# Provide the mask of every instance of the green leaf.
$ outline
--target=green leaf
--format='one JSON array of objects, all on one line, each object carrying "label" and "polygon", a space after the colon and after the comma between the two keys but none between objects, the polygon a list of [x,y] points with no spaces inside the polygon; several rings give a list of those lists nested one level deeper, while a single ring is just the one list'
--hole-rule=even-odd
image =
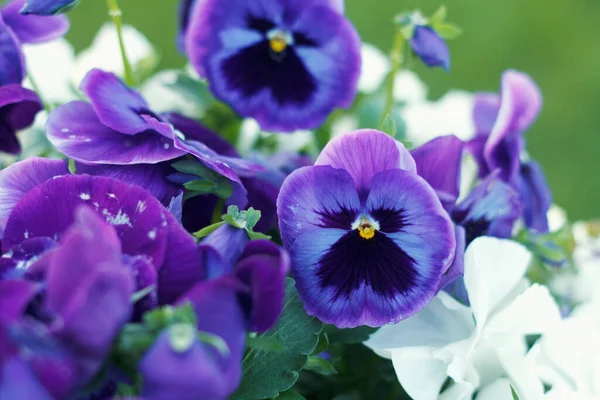
[{"label": "green leaf", "polygon": [[212,334],[208,332],[201,331],[196,334],[199,340],[212,346],[224,356],[226,357],[230,354],[230,350],[228,345],[226,341],[219,336]]},{"label": "green leaf", "polygon": [[179,93],[195,104],[204,108],[209,106],[216,101],[208,89],[207,83],[194,78],[185,72],[182,71],[178,73],[174,82],[165,86],[168,87]]},{"label": "green leaf", "polygon": [[246,221],[246,228],[252,230],[260,219],[261,217],[261,212],[260,210],[256,210],[252,207],[247,210],[246,211],[245,217]]},{"label": "green leaf", "polygon": [[378,329],[366,326],[362,326],[355,328],[340,329],[332,325],[324,325],[324,332],[326,332],[330,343],[361,343],[367,340],[370,336],[373,333]]},{"label": "green leaf", "polygon": [[337,373],[337,372],[333,365],[327,360],[321,357],[317,356],[310,356],[306,364],[303,369],[311,371],[321,375],[327,376],[332,375]]},{"label": "green leaf", "polygon": [[216,223],[203,228],[193,233],[193,236],[199,239],[201,239],[207,236],[226,223],[225,221],[221,221],[221,222]]},{"label": "green leaf", "polygon": [[252,240],[262,239],[269,240],[271,239],[271,236],[269,235],[264,234],[260,232],[256,232],[248,229],[246,229],[246,232],[249,238]]},{"label": "green leaf", "polygon": [[396,137],[397,132],[397,128],[394,120],[389,113],[385,118],[380,128],[380,130],[388,134],[393,137]]},{"label": "green leaf", "polygon": [[443,5],[436,10],[434,14],[430,17],[429,22],[432,27],[436,27],[444,22],[447,16],[447,11],[446,7]]},{"label": "green leaf", "polygon": [[305,400],[305,397],[300,394],[294,390],[292,389],[291,389],[281,393],[280,394],[276,399],[277,400]]},{"label": "green leaf", "polygon": [[256,350],[262,350],[274,352],[280,352],[285,349],[284,345],[275,337],[255,336],[257,335],[248,337],[246,343],[247,347]]},{"label": "green leaf", "polygon": [[237,400],[271,399],[291,388],[298,379],[299,371],[303,368],[318,342],[318,336],[322,328],[322,323],[317,319],[306,314],[304,307],[295,288],[293,279],[286,278],[286,293],[283,313],[275,326],[265,333],[256,336],[260,338],[275,338],[283,344],[285,350],[278,352],[249,348],[242,362],[243,378],[238,389],[230,399]]},{"label": "green leaf", "polygon": [[72,159],[68,159],[68,169],[71,174],[75,174],[77,169],[76,166],[75,161]]},{"label": "green leaf", "polygon": [[438,33],[441,38],[448,40],[455,39],[461,35],[462,35],[462,31],[457,25],[446,23],[448,24],[442,24],[435,27],[436,32]]},{"label": "green leaf", "polygon": [[513,400],[519,400],[519,396],[517,394],[515,390],[512,386],[511,384],[510,388],[511,386],[511,391]]},{"label": "green leaf", "polygon": [[328,336],[326,332],[322,332],[319,337],[319,341],[316,347],[312,353],[311,355],[316,355],[320,354],[325,351],[326,351],[329,346],[329,341]]}]

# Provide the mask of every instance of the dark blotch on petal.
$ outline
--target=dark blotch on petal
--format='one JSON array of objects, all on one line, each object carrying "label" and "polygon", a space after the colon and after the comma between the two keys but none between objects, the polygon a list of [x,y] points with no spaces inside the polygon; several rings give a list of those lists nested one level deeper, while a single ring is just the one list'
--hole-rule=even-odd
[{"label": "dark blotch on petal", "polygon": [[393,296],[404,293],[409,292],[416,283],[418,274],[415,268],[415,260],[384,234],[380,232],[376,232],[374,237],[368,240],[361,238],[357,230],[353,230],[345,235],[333,245],[329,251],[319,260],[319,269],[318,274],[321,287],[335,287],[337,291],[337,297],[348,296],[366,282],[375,293],[385,296]]},{"label": "dark blotch on petal", "polygon": [[407,225],[406,217],[402,210],[396,210],[384,208],[379,208],[371,211],[371,215],[375,220],[379,222],[380,226],[380,231],[387,233],[392,233],[401,231],[403,227]]},{"label": "dark blotch on petal", "polygon": [[354,210],[351,210],[345,207],[341,206],[341,210],[333,212],[328,212],[324,210],[315,210],[316,213],[320,215],[321,219],[319,226],[326,228],[346,229],[344,230],[350,229],[352,223],[356,220],[358,212]]},{"label": "dark blotch on petal", "polygon": [[263,34],[267,34],[271,29],[275,28],[275,24],[269,20],[265,18],[257,17],[252,15],[248,15],[247,20],[247,24],[248,28],[254,30]]},{"label": "dark blotch on petal", "polygon": [[247,98],[255,95],[265,88],[270,90],[275,100],[282,106],[289,104],[300,105],[306,104],[311,100],[316,89],[316,82],[292,47],[289,47],[275,58],[266,40],[243,49],[223,62],[221,66],[223,72],[226,77],[230,90],[238,90]]}]

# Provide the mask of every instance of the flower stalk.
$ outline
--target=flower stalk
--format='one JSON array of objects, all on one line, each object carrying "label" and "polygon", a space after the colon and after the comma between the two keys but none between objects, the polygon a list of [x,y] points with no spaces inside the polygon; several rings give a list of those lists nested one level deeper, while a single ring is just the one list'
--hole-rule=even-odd
[{"label": "flower stalk", "polygon": [[393,96],[396,76],[402,67],[404,60],[403,52],[406,40],[401,28],[399,27],[396,31],[392,48],[390,53],[391,65],[391,69],[387,81],[385,97],[385,105],[379,124],[379,129],[382,129],[386,120],[392,111],[394,102],[394,98]]},{"label": "flower stalk", "polygon": [[125,83],[129,86],[135,86],[136,81],[131,64],[128,59],[125,47],[122,30],[122,18],[121,20],[122,13],[117,0],[107,0],[107,5],[109,10],[109,14],[114,24],[117,31],[118,38],[120,49],[122,59],[124,68],[124,77]]}]

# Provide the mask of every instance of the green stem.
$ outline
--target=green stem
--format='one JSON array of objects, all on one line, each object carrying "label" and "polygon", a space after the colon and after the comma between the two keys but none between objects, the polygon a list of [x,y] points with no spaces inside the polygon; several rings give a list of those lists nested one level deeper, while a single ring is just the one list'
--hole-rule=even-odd
[{"label": "green stem", "polygon": [[27,76],[32,87],[35,92],[36,92],[42,103],[47,112],[50,112],[52,108],[51,104],[46,101],[41,92],[38,85],[33,77],[29,72]]},{"label": "green stem", "polygon": [[128,59],[123,38],[122,29],[122,21],[121,17],[122,13],[119,7],[117,0],[106,0],[110,15],[116,28],[119,42],[120,50],[124,68],[124,75],[125,83],[130,86],[135,86],[136,80],[134,76],[132,67]]},{"label": "green stem", "polygon": [[223,212],[223,208],[225,203],[224,199],[220,198],[217,203],[213,211],[211,224],[214,224],[220,222],[222,218]]},{"label": "green stem", "polygon": [[393,98],[395,81],[396,76],[402,66],[403,60],[403,50],[405,42],[404,36],[401,30],[397,29],[394,39],[393,46],[390,55],[392,63],[391,70],[388,76],[386,90],[386,97],[384,111],[379,122],[379,129],[382,129],[386,119],[392,111],[394,103],[394,96]]}]

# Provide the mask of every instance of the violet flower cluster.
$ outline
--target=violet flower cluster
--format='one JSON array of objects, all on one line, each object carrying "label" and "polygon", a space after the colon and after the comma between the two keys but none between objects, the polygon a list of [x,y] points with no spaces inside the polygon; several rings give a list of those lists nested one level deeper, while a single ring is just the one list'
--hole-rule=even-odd
[{"label": "violet flower cluster", "polygon": [[[547,218],[552,198],[540,165],[527,155],[524,135],[541,110],[541,92],[529,75],[509,69],[502,76],[499,94],[477,93],[469,113],[476,132],[469,137],[454,131],[407,149],[400,132],[386,129],[406,104],[394,98],[394,84],[402,64],[394,59],[385,86],[357,96],[366,65],[357,31],[344,14],[344,0],[285,1],[185,0],[180,3],[180,31],[175,41],[195,72],[177,71],[161,91],[203,110],[186,114],[174,99],[165,109],[150,88],[159,80],[154,76],[140,86],[129,85],[114,71],[91,68],[78,86],[80,99],[55,106],[43,103],[43,94],[22,86],[28,70],[21,46],[60,38],[70,28],[65,13],[76,2],[55,0],[12,0],[0,10],[0,152],[18,154],[22,149],[16,132],[23,136],[43,107],[49,111],[45,125],[46,150],[38,156],[15,161],[0,171],[0,396],[1,400],[134,398],[145,399],[255,399],[310,395],[309,377],[348,373],[351,368],[334,369],[334,363],[346,356],[345,344],[363,341],[384,358],[400,347],[404,364],[407,345],[393,333],[427,316],[432,308],[457,302],[452,310],[480,303],[472,265],[484,242],[495,249],[495,239],[519,239],[543,265],[558,250]],[[405,44],[428,66],[450,69],[450,53],[439,26],[447,28],[440,13],[426,21],[413,17],[399,26],[399,45]],[[419,391],[391,355],[401,383],[414,398],[437,398],[444,380],[430,391]],[[370,340],[347,338],[382,327]],[[369,104],[377,104],[375,120],[364,116]],[[415,336],[433,337],[427,322]],[[472,396],[480,381],[464,378]],[[522,260],[526,250],[506,247]],[[127,57],[126,48],[114,49],[115,57]]]}]

